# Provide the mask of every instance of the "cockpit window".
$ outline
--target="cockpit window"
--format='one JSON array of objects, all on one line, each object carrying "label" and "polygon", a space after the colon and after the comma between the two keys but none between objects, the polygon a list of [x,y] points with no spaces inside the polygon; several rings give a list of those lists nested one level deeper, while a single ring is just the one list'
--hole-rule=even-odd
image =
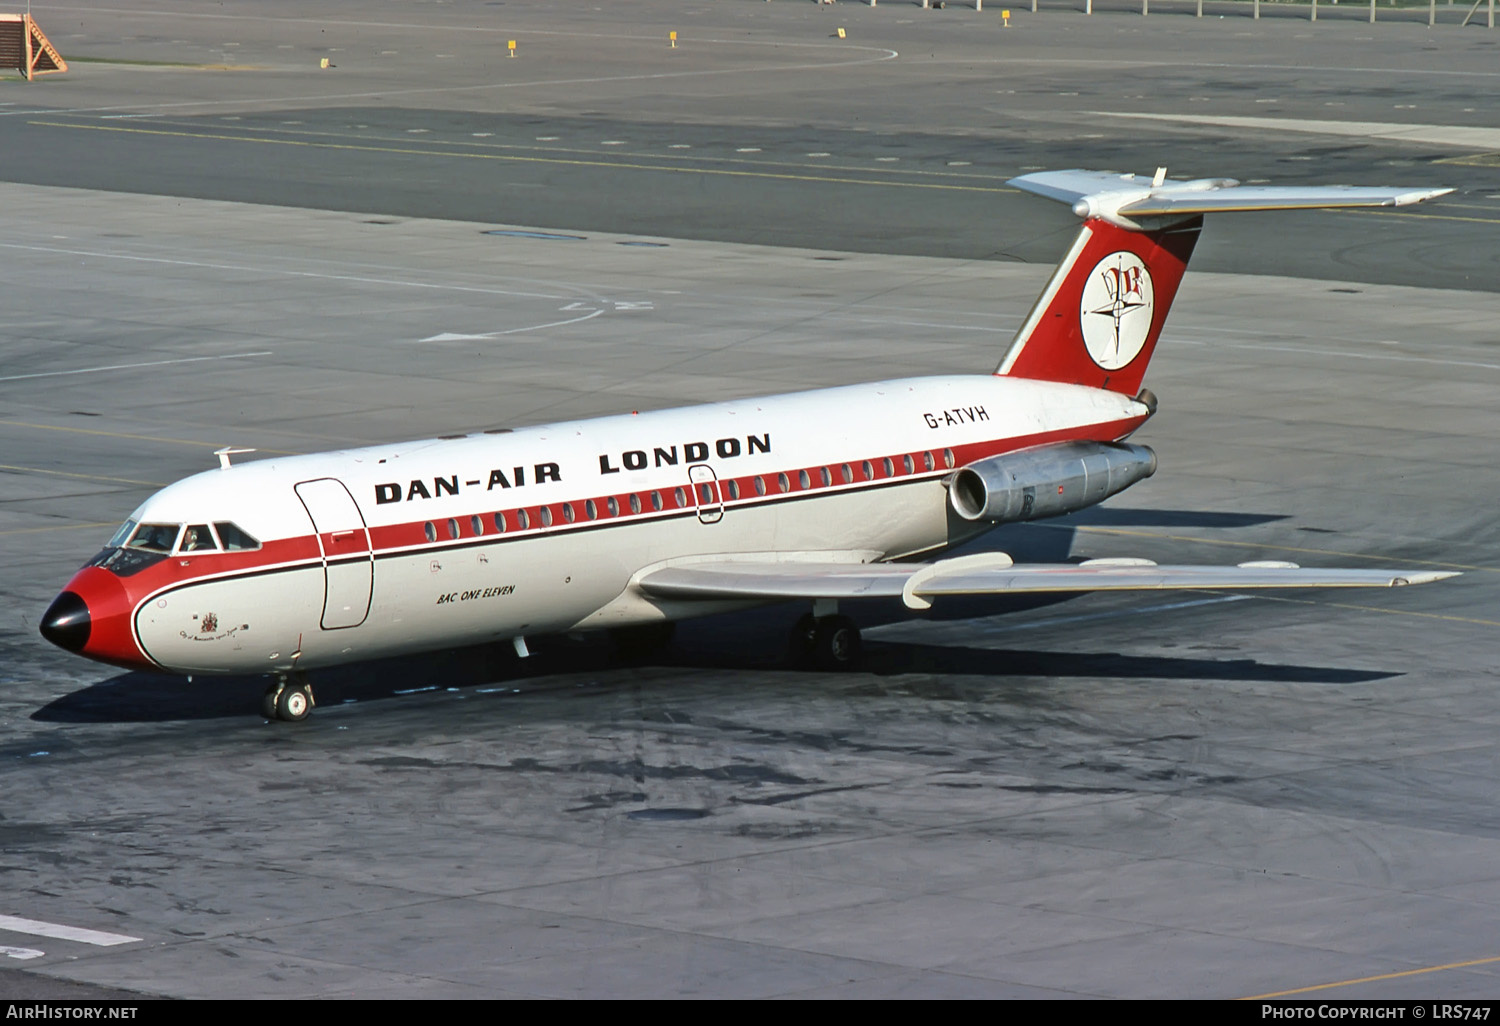
[{"label": "cockpit window", "polygon": [[124,545],[125,541],[131,536],[137,526],[137,522],[128,519],[112,536],[106,544],[105,548],[115,548]]},{"label": "cockpit window", "polygon": [[126,548],[139,549],[151,552],[169,553],[172,549],[181,525],[143,524],[138,526],[126,544]]},{"label": "cockpit window", "polygon": [[226,551],[237,551],[252,550],[260,548],[260,542],[255,538],[244,531],[232,522],[215,522],[214,527],[223,546]]},{"label": "cockpit window", "polygon": [[193,552],[216,551],[218,546],[206,523],[198,525],[189,525],[184,532],[180,544],[179,551],[184,553]]}]

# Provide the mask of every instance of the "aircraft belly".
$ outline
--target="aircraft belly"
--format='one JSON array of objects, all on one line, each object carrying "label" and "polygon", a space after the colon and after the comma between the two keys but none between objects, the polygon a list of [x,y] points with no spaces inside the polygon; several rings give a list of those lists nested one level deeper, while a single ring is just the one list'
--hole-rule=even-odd
[{"label": "aircraft belly", "polygon": [[185,673],[265,672],[290,665],[300,637],[317,631],[323,603],[323,572],[320,565],[244,578],[228,578],[184,585],[161,593],[142,604],[135,614],[135,628],[141,648],[148,656],[168,669]]}]

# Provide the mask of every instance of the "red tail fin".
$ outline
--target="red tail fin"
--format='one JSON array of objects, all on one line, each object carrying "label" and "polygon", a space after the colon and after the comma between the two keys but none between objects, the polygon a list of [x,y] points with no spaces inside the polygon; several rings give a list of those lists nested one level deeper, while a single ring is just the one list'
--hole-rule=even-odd
[{"label": "red tail fin", "polygon": [[1089,217],[1022,327],[996,374],[1078,384],[1136,395],[1200,232],[1202,215],[1183,218],[1169,227],[1132,231],[1099,218]]}]

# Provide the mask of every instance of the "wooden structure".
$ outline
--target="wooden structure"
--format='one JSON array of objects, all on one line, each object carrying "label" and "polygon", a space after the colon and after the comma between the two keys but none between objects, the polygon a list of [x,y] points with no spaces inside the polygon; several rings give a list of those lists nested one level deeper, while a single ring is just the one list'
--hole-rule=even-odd
[{"label": "wooden structure", "polygon": [[0,68],[14,68],[24,73],[29,82],[37,75],[66,72],[69,67],[28,13],[24,15],[12,14],[0,14]]}]

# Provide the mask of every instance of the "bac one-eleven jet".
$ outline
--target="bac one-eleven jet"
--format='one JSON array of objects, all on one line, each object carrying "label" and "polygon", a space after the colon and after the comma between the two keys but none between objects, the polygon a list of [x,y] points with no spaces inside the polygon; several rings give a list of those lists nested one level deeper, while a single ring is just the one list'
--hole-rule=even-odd
[{"label": "bac one-eleven jet", "polygon": [[1010,184],[1071,205],[1083,225],[994,373],[910,378],[684,408],[230,465],[189,477],[149,497],[51,603],[40,628],[45,638],[70,651],[117,666],[192,674],[269,674],[263,709],[268,719],[301,720],[314,704],[307,671],[358,660],[504,640],[525,656],[527,636],[608,628],[650,629],[683,618],[785,600],[810,601],[792,636],[822,668],[841,669],[859,656],[858,628],[836,610],[841,601],[884,596],[919,611],[950,595],[1094,590],[1394,586],[1450,576],[1436,571],[1303,568],[1279,562],[1173,567],[1128,558],[1017,566],[1001,552],[942,559],[938,554],[998,524],[1054,516],[1090,507],[1156,471],[1152,449],[1124,441],[1153,414],[1157,401],[1141,382],[1207,212],[1326,207],[1402,206],[1449,192],[1376,188],[1242,187],[1227,178],[1187,181],[1077,170],[1024,175]]}]

